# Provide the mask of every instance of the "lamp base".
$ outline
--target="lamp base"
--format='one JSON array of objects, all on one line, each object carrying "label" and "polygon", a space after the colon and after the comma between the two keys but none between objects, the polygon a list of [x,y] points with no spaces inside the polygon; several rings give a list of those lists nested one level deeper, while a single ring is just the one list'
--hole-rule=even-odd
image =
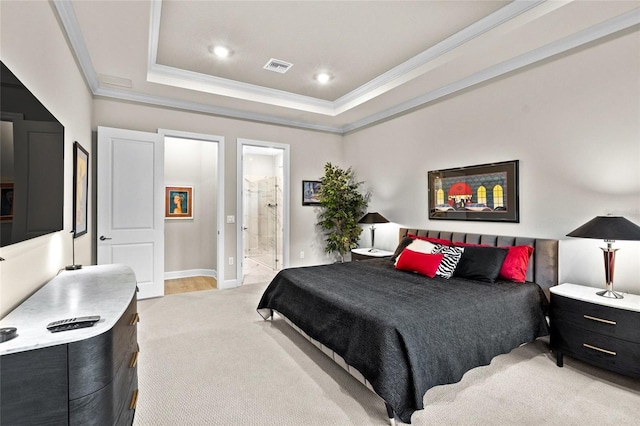
[{"label": "lamp base", "polygon": [[65,268],[65,270],[78,270],[82,268],[82,265],[76,264],[72,264],[74,265],[67,265]]},{"label": "lamp base", "polygon": [[618,299],[623,299],[624,297],[623,295],[619,293],[612,290],[606,290],[598,292],[596,294],[603,297]]}]

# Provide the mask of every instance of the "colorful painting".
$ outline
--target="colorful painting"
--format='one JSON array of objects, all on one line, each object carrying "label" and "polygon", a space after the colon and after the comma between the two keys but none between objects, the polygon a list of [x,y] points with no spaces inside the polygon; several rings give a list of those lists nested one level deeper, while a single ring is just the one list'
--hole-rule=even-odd
[{"label": "colorful painting", "polygon": [[170,219],[193,219],[193,188],[191,187],[165,186],[165,218]]},{"label": "colorful painting", "polygon": [[497,163],[428,172],[429,186],[429,219],[468,220],[513,222],[519,222],[518,177],[518,160],[505,162]]}]

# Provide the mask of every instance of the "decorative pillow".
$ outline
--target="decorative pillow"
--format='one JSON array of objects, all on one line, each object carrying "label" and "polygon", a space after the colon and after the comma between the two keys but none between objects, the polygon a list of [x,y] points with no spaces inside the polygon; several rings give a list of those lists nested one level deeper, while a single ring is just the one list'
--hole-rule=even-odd
[{"label": "decorative pillow", "polygon": [[526,281],[527,270],[530,258],[534,251],[534,248],[530,246],[525,245],[523,246],[516,246],[502,247],[508,251],[499,273],[499,278],[521,283]]},{"label": "decorative pillow", "polygon": [[406,247],[413,251],[421,253],[430,254],[435,250],[436,244],[425,240],[415,239]]},{"label": "decorative pillow", "polygon": [[416,234],[407,233],[407,237],[420,240],[428,241],[435,244],[439,244],[448,246],[452,245],[452,242],[448,240],[444,239],[437,238],[431,237],[427,237],[415,235]]},{"label": "decorative pillow", "polygon": [[[427,241],[415,239],[416,240],[411,240],[410,244],[406,248],[418,253],[431,254],[436,247],[436,245]],[[401,257],[403,252],[401,252],[396,259],[396,262]]]},{"label": "decorative pillow", "polygon": [[407,248],[403,251],[396,264],[396,269],[414,272],[433,278],[435,276],[439,266],[444,256],[443,254],[428,254],[415,252]]},{"label": "decorative pillow", "polygon": [[433,253],[436,254],[443,254],[444,257],[440,264],[436,273],[436,275],[440,276],[444,278],[449,279],[453,274],[465,248],[461,247],[448,246],[444,245],[437,245]]},{"label": "decorative pillow", "polygon": [[484,282],[494,283],[498,276],[506,256],[507,256],[507,249],[494,247],[466,246],[458,264],[454,272],[454,276],[466,278]]},{"label": "decorative pillow", "polygon": [[404,237],[400,242],[391,258],[392,261],[395,261],[405,248],[415,240],[409,237]]}]

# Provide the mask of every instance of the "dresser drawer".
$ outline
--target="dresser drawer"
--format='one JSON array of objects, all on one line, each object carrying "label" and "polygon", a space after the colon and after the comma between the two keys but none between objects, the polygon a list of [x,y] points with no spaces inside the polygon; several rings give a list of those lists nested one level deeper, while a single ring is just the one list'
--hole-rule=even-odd
[{"label": "dresser drawer", "polygon": [[551,345],[553,349],[593,364],[599,366],[634,377],[640,377],[640,343],[631,342],[590,331],[568,322],[551,322]]},{"label": "dresser drawer", "polygon": [[102,334],[92,338],[69,344],[69,399],[76,399],[90,394],[103,388],[114,379],[117,369],[123,362],[128,361],[137,349],[137,304],[135,294],[125,312],[112,329]]},{"label": "dresser drawer", "polygon": [[67,396],[67,345],[56,346],[0,356],[0,421],[2,425],[20,426],[25,425],[62,425],[68,423]]},{"label": "dresser drawer", "polygon": [[135,385],[137,389],[137,366],[131,366],[130,360],[122,360],[124,361],[117,371],[113,381],[98,391],[86,396],[73,400],[69,400],[69,425],[90,425],[103,426],[119,424],[118,420],[121,416],[121,414],[129,409],[131,402],[131,388]]},{"label": "dresser drawer", "polygon": [[551,307],[550,318],[551,322],[570,322],[583,329],[626,340],[633,342],[640,343],[640,313],[586,302],[552,294],[551,297]]}]

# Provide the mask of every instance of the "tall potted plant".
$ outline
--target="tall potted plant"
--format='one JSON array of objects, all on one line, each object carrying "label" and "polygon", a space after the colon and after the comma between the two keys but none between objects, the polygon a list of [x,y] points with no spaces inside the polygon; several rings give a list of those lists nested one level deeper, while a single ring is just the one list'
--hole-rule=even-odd
[{"label": "tall potted plant", "polygon": [[362,194],[359,189],[363,182],[357,181],[354,171],[350,167],[345,170],[326,162],[324,169],[324,175],[321,180],[321,186],[319,194],[321,211],[317,225],[321,228],[325,235],[325,253],[331,253],[338,252],[341,262],[344,262],[345,254],[357,246],[358,240],[362,229],[358,224],[359,219],[365,214],[370,193]]}]

